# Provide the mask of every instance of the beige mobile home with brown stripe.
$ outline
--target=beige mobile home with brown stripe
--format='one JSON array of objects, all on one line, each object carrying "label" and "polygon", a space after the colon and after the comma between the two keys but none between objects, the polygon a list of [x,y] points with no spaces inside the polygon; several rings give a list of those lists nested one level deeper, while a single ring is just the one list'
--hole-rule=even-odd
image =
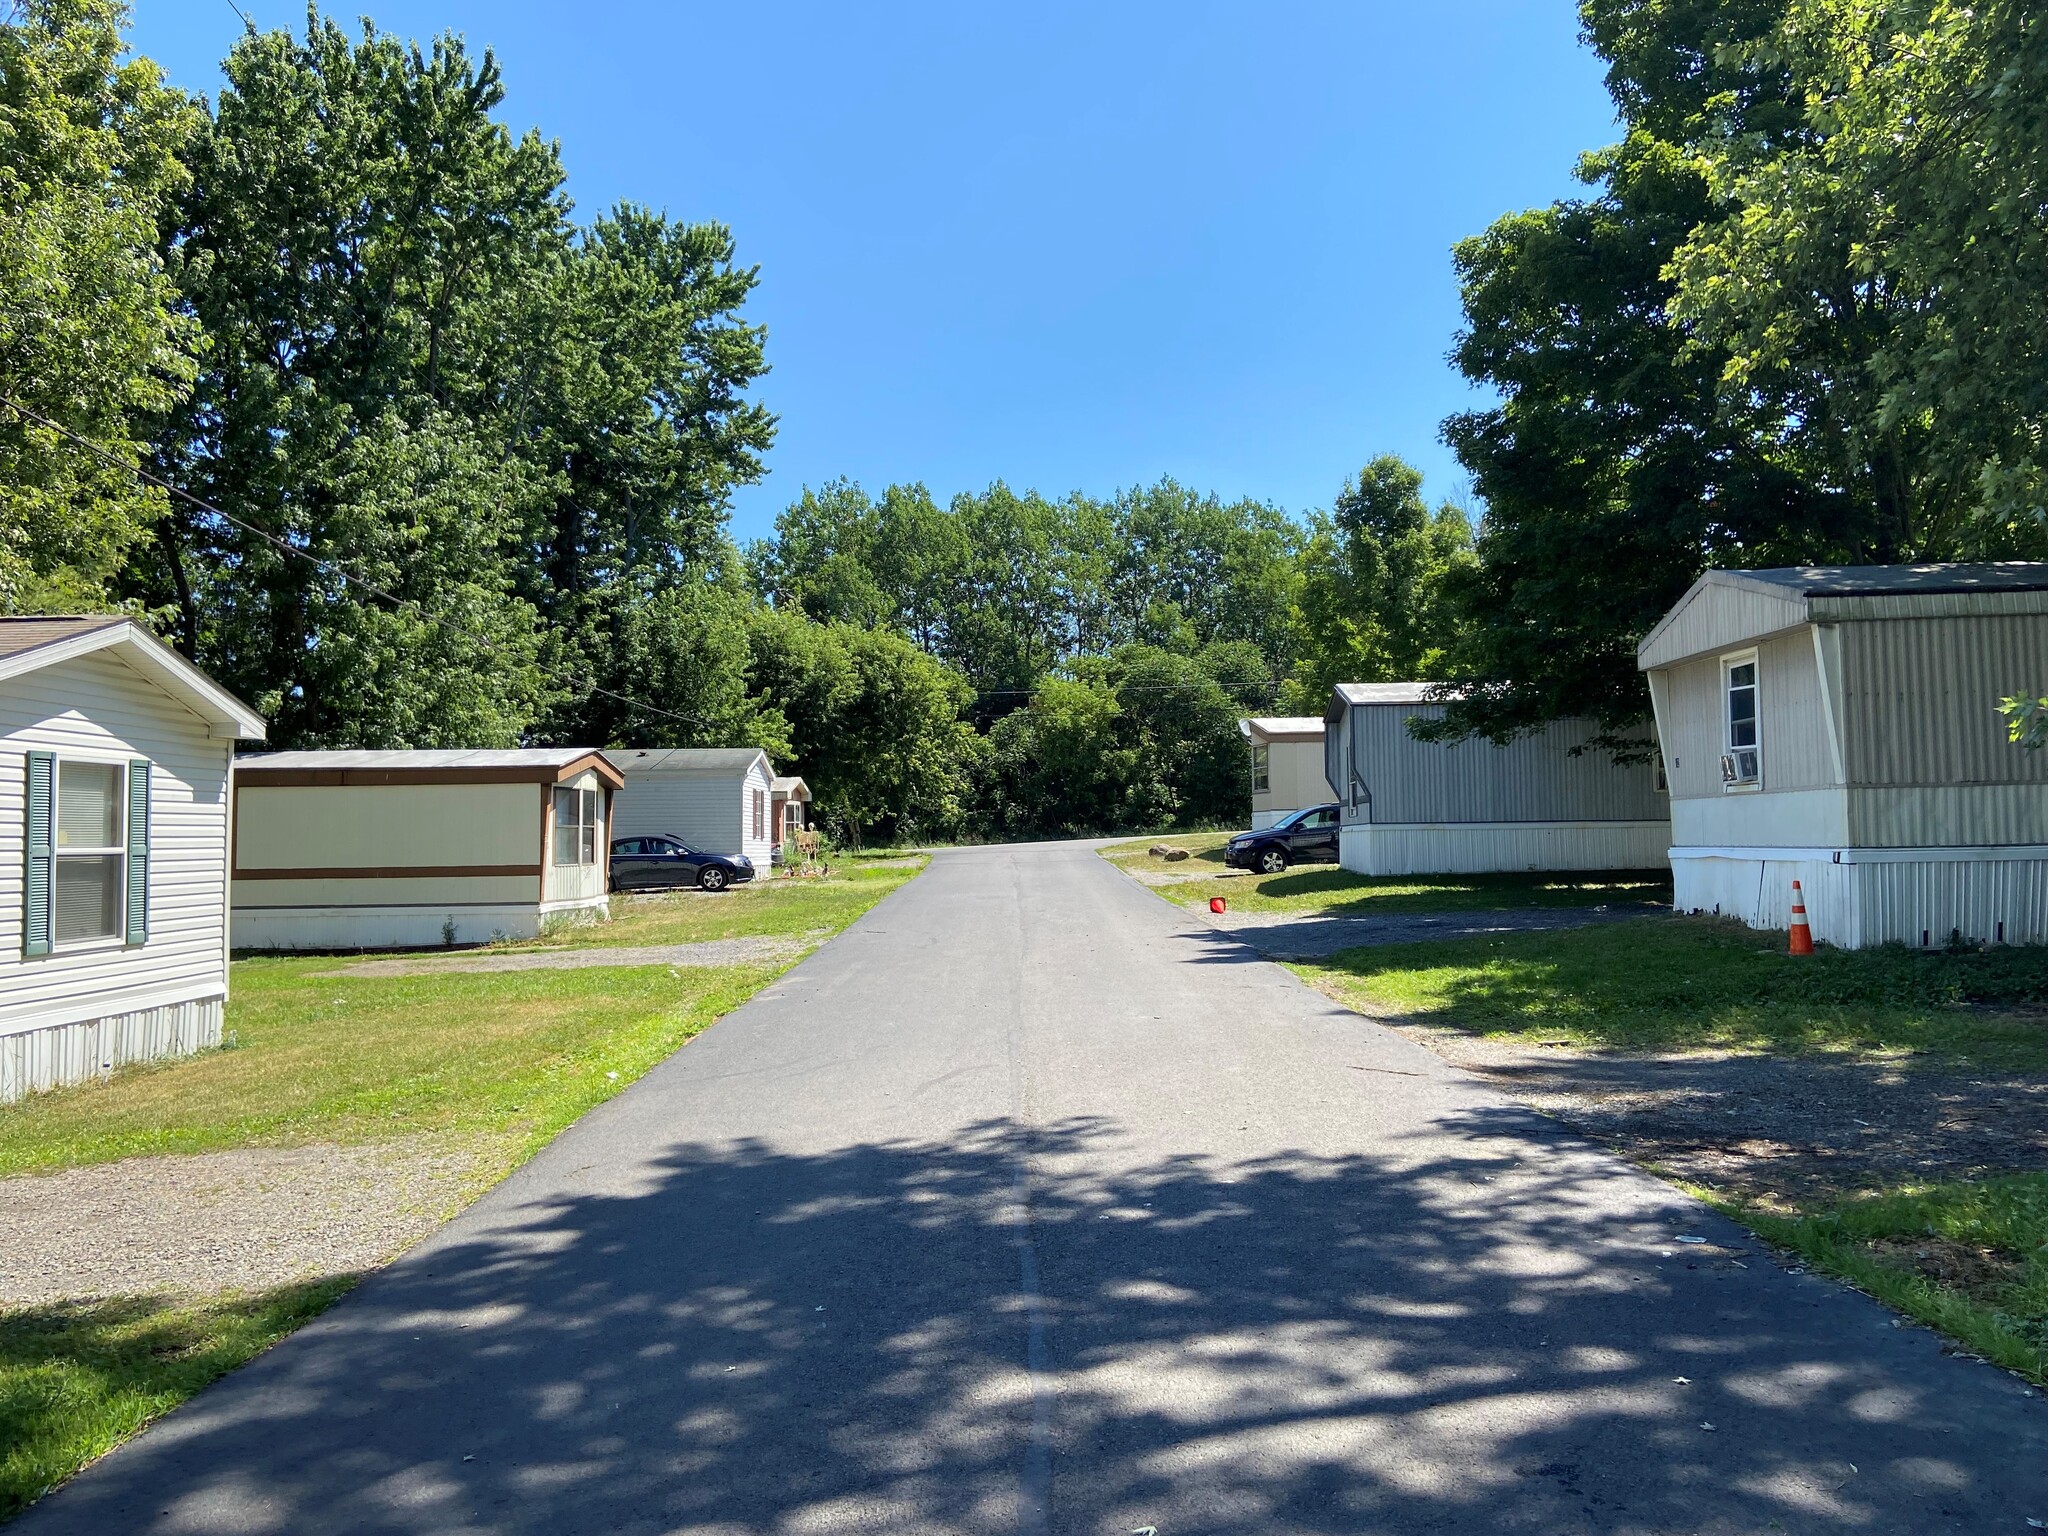
[{"label": "beige mobile home with brown stripe", "polygon": [[1788,925],[1791,881],[1800,880],[1815,938],[1852,948],[1890,941],[1938,946],[1955,934],[1980,942],[2048,942],[2048,754],[2012,746],[1999,707],[2002,697],[2048,693],[2048,562],[1709,571],[1639,644],[1639,665],[1648,681],[1671,792],[1675,902],[1680,911],[1721,912],[1762,928]]},{"label": "beige mobile home with brown stripe", "polygon": [[604,917],[608,900],[610,800],[623,778],[604,754],[587,748],[497,751],[294,751],[244,757],[236,765],[232,898],[234,945],[254,949],[340,949],[414,947],[532,937],[558,922]]},{"label": "beige mobile home with brown stripe", "polygon": [[262,739],[262,719],[138,625],[120,616],[0,619],[0,1102],[98,1075],[126,1063],[172,1057],[220,1043],[227,982],[230,757],[236,741]]}]

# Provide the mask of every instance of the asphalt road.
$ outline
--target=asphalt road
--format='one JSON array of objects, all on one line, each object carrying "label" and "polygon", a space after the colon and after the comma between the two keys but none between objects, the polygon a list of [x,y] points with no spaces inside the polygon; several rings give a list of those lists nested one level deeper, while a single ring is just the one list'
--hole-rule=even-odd
[{"label": "asphalt road", "polygon": [[1335,1008],[1241,944],[1176,911],[1078,846],[951,852],[835,942],[581,1124],[461,1218],[295,1337],[32,1509],[18,1536],[127,1533],[1056,1533],[1500,1533],[2021,1532],[2048,1515],[2048,1408],[2039,1396],[1826,1280],[1786,1272],[1743,1233],[1379,1028]]}]

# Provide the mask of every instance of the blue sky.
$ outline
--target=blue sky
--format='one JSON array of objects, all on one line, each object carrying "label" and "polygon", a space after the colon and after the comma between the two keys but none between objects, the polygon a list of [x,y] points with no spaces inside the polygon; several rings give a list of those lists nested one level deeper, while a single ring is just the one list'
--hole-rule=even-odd
[{"label": "blue sky", "polygon": [[[756,392],[782,419],[767,479],[736,498],[734,533],[755,537],[807,483],[923,481],[942,497],[1004,478],[1014,486],[1102,494],[1162,476],[1299,510],[1328,503],[1347,474],[1379,451],[1402,453],[1443,493],[1461,482],[1438,423],[1478,398],[1444,361],[1460,316],[1448,248],[1502,213],[1571,193],[1574,156],[1613,137],[1613,114],[1569,0],[1308,3],[876,4],[527,4],[504,0],[357,0],[335,11],[421,40],[448,29],[499,55],[509,91],[502,118],[559,140],[578,207],[588,216],[623,198],[734,228],[741,259],[762,269],[750,317],[769,326],[770,373]],[[182,87],[211,94],[240,24],[228,0],[137,0],[133,41]],[[303,0],[238,0],[260,28],[302,25]]]}]

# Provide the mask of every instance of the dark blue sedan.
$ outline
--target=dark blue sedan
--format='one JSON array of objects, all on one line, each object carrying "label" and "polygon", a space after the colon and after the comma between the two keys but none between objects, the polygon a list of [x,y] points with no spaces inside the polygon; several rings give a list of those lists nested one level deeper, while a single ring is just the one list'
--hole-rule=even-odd
[{"label": "dark blue sedan", "polygon": [[692,886],[712,893],[732,885],[753,880],[756,871],[746,855],[728,855],[695,849],[676,838],[665,836],[617,838],[611,844],[611,888],[616,891],[667,889]]}]

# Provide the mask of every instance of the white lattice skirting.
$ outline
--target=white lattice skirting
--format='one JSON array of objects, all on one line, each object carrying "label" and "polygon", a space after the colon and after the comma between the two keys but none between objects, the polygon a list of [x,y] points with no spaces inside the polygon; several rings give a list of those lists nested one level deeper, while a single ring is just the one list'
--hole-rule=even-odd
[{"label": "white lattice skirting", "polygon": [[11,1103],[35,1092],[83,1082],[128,1064],[180,1057],[222,1044],[224,998],[212,997],[0,1036],[0,1104]]}]

